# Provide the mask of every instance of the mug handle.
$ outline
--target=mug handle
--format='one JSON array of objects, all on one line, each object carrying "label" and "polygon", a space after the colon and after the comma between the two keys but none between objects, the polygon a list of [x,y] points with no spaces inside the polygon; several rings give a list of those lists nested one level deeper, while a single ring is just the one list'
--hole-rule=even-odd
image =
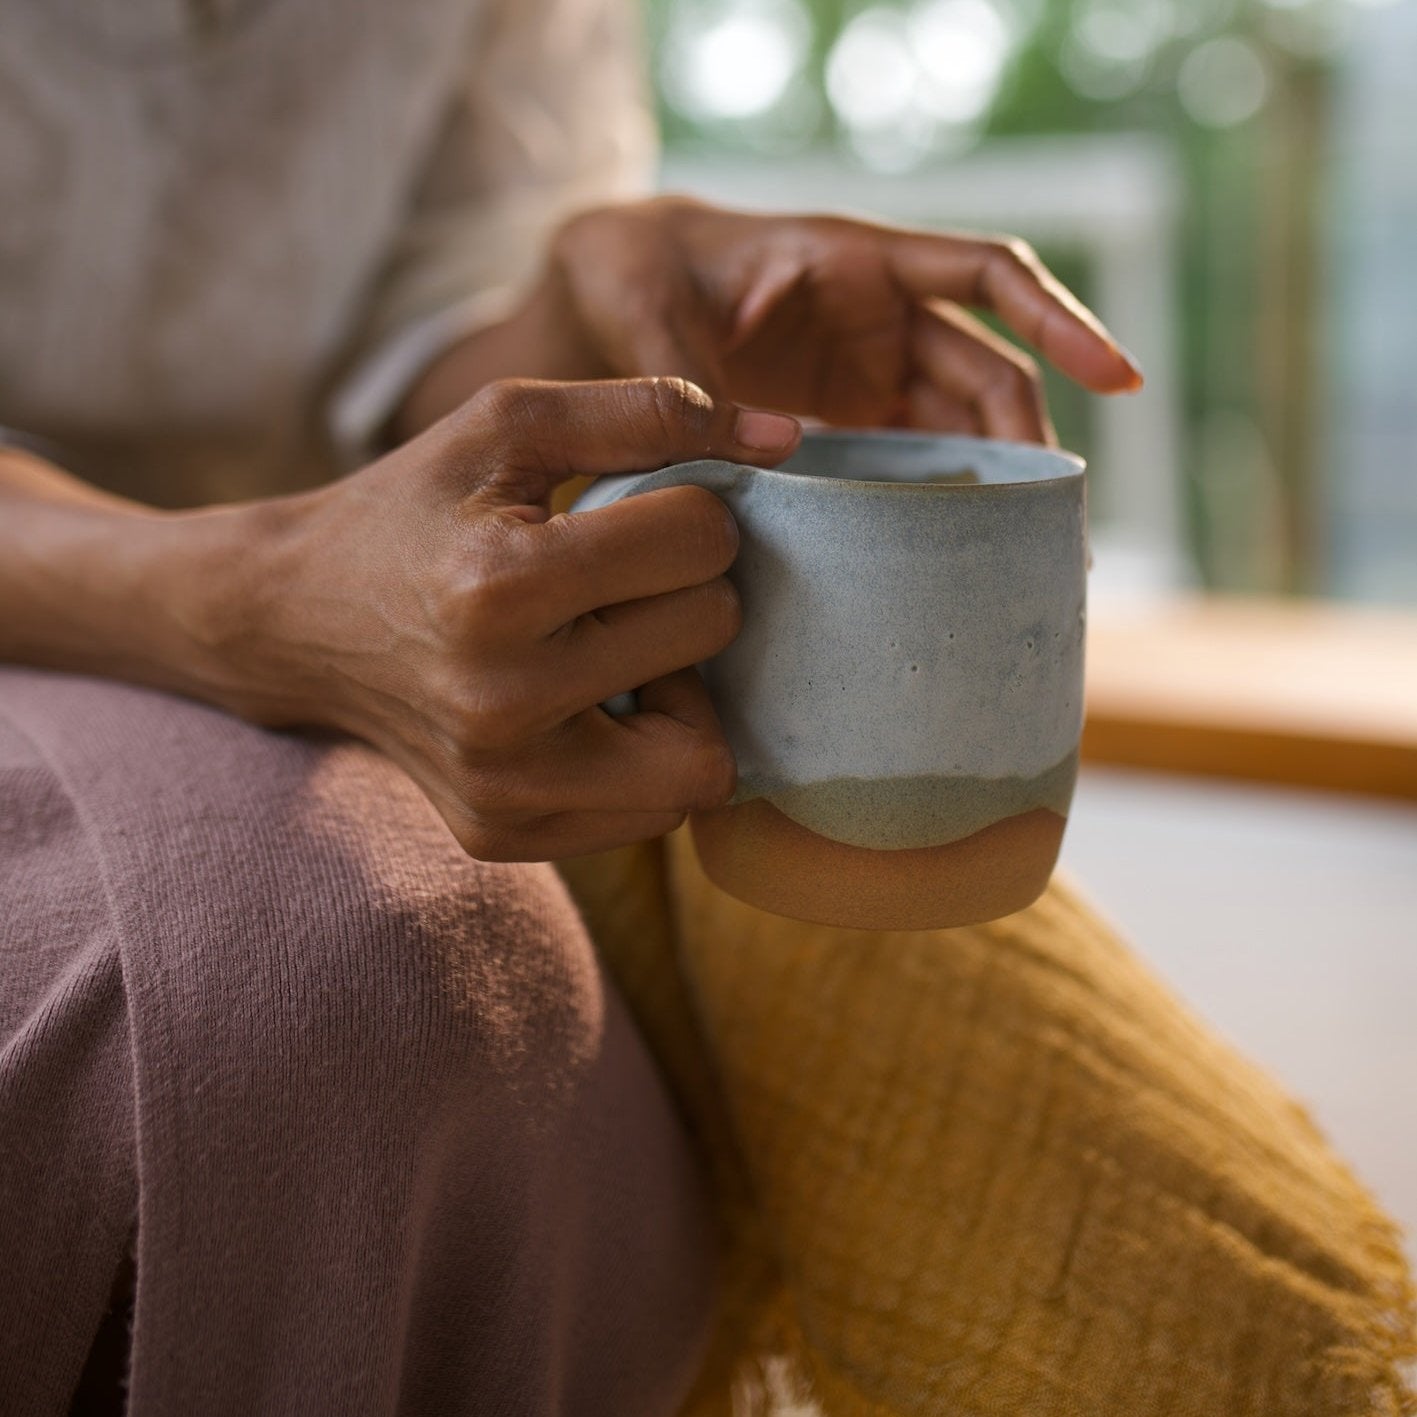
[{"label": "mug handle", "polygon": [[637,690],[628,690],[613,696],[600,704],[601,709],[612,717],[623,717],[632,715],[639,711],[639,698]]},{"label": "mug handle", "polygon": [[[701,486],[720,495],[738,485],[746,474],[751,474],[755,469],[719,460],[700,460],[677,464],[650,473],[602,476],[590,485],[568,510],[572,515],[606,506],[627,497],[664,487],[693,484]],[[639,711],[638,693],[628,689],[602,702],[600,708],[613,717],[626,717]]]}]

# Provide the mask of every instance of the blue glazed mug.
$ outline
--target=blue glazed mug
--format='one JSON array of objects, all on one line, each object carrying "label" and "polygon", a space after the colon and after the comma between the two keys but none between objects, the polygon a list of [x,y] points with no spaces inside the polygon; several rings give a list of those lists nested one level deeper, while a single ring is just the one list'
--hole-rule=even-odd
[{"label": "blue glazed mug", "polygon": [[596,482],[576,503],[579,511],[666,486],[694,483],[717,493],[738,520],[742,547],[730,575],[743,601],[743,629],[731,647],[700,667],[740,770],[738,791],[729,805],[690,818],[696,847],[709,878],[734,895],[769,911],[822,923],[877,929],[946,928],[996,918],[1027,906],[1042,893],[1055,863],[1073,790],[1082,717],[1086,539],[1083,461],[1070,454],[1032,445],[898,432],[808,434],[793,459],[775,471],[710,460]]}]

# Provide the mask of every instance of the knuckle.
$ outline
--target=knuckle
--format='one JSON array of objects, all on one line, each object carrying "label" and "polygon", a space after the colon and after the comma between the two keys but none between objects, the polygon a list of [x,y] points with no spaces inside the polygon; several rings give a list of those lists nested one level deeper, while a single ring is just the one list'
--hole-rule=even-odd
[{"label": "knuckle", "polygon": [[987,382],[988,391],[990,398],[1014,402],[1033,403],[1041,395],[1042,377],[1037,365],[1025,354],[1004,354],[997,360]]},{"label": "knuckle", "polygon": [[454,619],[459,643],[469,647],[490,645],[497,642],[500,631],[505,630],[508,617],[516,613],[518,598],[508,577],[485,570],[479,570],[467,576],[460,590],[460,604],[450,612]]},{"label": "knuckle", "polygon": [[680,376],[660,376],[644,381],[651,411],[666,437],[677,439],[686,432],[693,438],[706,437],[711,429],[715,411],[713,402],[703,389]]},{"label": "knuckle", "polygon": [[509,414],[515,402],[515,380],[497,380],[483,386],[466,405],[469,414],[485,418],[495,423],[501,423]]},{"label": "knuckle", "polygon": [[1021,395],[1032,398],[1038,394],[1042,387],[1042,374],[1038,363],[1027,354],[1019,354],[1011,360],[1009,377],[1013,388]]},{"label": "knuckle", "polygon": [[425,612],[438,643],[438,649],[446,656],[458,655],[480,640],[480,627],[461,577],[443,577],[440,583],[426,590],[424,598]]},{"label": "knuckle", "polygon": [[689,751],[685,769],[685,780],[691,807],[712,807],[720,805],[731,797],[736,787],[737,775],[736,763],[727,742],[720,736],[697,738]]},{"label": "knuckle", "polygon": [[625,239],[630,238],[653,217],[657,205],[655,198],[641,201],[598,203],[575,212],[560,224],[552,238],[552,254],[572,254],[584,251],[599,255],[609,247],[618,247]]},{"label": "knuckle", "polygon": [[461,569],[453,595],[465,629],[474,636],[518,622],[529,596],[533,576],[526,557],[505,538],[479,547],[467,566]]},{"label": "knuckle", "polygon": [[465,572],[458,594],[460,609],[474,631],[481,629],[485,622],[496,620],[499,611],[510,598],[508,579],[500,569],[484,564]]},{"label": "knuckle", "polygon": [[1002,239],[998,244],[999,257],[1004,263],[1031,272],[1037,268],[1039,259],[1032,245],[1024,239],[1012,236]]},{"label": "knuckle", "polygon": [[468,405],[469,413],[490,423],[504,435],[531,434],[544,424],[559,401],[555,386],[531,379],[500,379],[483,386]]},{"label": "knuckle", "polygon": [[710,575],[719,575],[731,565],[739,549],[740,533],[732,513],[721,499],[707,489],[692,484],[677,490],[675,503],[687,544],[686,549],[695,565],[705,567]]},{"label": "knuckle", "polygon": [[510,796],[503,782],[485,768],[484,759],[488,752],[503,752],[515,746],[523,735],[523,716],[512,696],[503,691],[486,687],[459,706],[451,735],[461,770],[461,786],[466,797],[479,802],[506,802]]}]

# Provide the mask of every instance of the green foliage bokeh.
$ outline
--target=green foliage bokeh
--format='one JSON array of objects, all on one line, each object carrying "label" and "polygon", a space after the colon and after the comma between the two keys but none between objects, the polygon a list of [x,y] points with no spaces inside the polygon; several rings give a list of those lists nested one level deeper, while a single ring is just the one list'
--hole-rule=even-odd
[{"label": "green foliage bokeh", "polygon": [[[1174,334],[1182,372],[1184,426],[1194,432],[1219,413],[1263,423],[1255,332],[1259,322],[1263,165],[1272,159],[1275,111],[1294,75],[1322,71],[1339,55],[1347,0],[1300,0],[1299,5],[1269,5],[1259,0],[1173,0],[1176,29],[1153,48],[1141,79],[1115,100],[1088,97],[1068,81],[1065,51],[1081,15],[1087,6],[1153,4],[1158,0],[1043,0],[1036,21],[1013,53],[993,100],[971,141],[1052,134],[1142,131],[1160,135],[1174,150],[1185,186],[1181,234],[1180,327]],[[1210,127],[1196,120],[1178,96],[1177,73],[1196,47],[1225,34],[1242,38],[1263,61],[1268,80],[1266,104],[1254,115],[1229,127]],[[826,58],[844,26],[869,4],[907,8],[910,0],[801,0],[813,26],[804,77],[820,99],[816,126],[796,140],[801,147],[838,147],[847,161],[855,161],[825,97]],[[1245,566],[1219,565],[1212,546],[1216,518],[1242,516],[1236,505],[1207,506],[1207,487],[1225,486],[1224,476],[1200,476],[1194,439],[1184,449],[1190,552],[1211,584],[1247,579]],[[762,159],[765,146],[749,121],[693,123],[660,95],[660,114],[666,145]],[[1055,378],[1050,384],[1056,422],[1064,442],[1088,452],[1088,402]],[[656,55],[678,6],[711,7],[723,0],[647,0],[650,37]],[[1089,272],[1076,252],[1044,248],[1044,257],[1086,300]],[[1312,496],[1312,488],[1294,487],[1282,495]],[[1256,543],[1271,532],[1261,525],[1251,533]],[[1245,528],[1229,527],[1226,536],[1244,538]],[[790,161],[791,151],[779,151],[776,160]],[[950,161],[947,153],[923,161]]]}]

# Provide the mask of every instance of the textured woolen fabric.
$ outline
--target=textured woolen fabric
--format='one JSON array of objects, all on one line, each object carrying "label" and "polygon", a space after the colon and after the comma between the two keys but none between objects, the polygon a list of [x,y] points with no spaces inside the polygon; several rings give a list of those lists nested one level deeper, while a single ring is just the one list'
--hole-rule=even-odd
[{"label": "textured woolen fabric", "polygon": [[579,917],[551,868],[469,862],[409,779],[373,751],[348,741],[263,732],[220,712],[141,689],[76,677],[0,668],[0,1413],[20,1417],[65,1413],[129,1244],[138,1261],[129,1406],[131,1417],[273,1414],[664,1417],[678,1406],[699,1364],[711,1317],[715,1249],[706,1190],[689,1140],[615,989],[607,987]]},{"label": "textured woolen fabric", "polygon": [[[590,925],[712,1156],[729,1248],[717,1339],[687,1415],[713,1417],[791,1410],[809,1393],[829,1417],[1385,1417],[1415,1408],[1402,1363],[1415,1355],[1412,1290],[1395,1228],[1283,1090],[1209,1031],[1125,947],[1073,890],[1057,882],[1034,908],[991,924],[943,932],[872,933],[788,922],[732,900],[706,880],[683,833],[666,841],[562,865]],[[1395,1110],[1408,1079],[1392,1077]]]}]

